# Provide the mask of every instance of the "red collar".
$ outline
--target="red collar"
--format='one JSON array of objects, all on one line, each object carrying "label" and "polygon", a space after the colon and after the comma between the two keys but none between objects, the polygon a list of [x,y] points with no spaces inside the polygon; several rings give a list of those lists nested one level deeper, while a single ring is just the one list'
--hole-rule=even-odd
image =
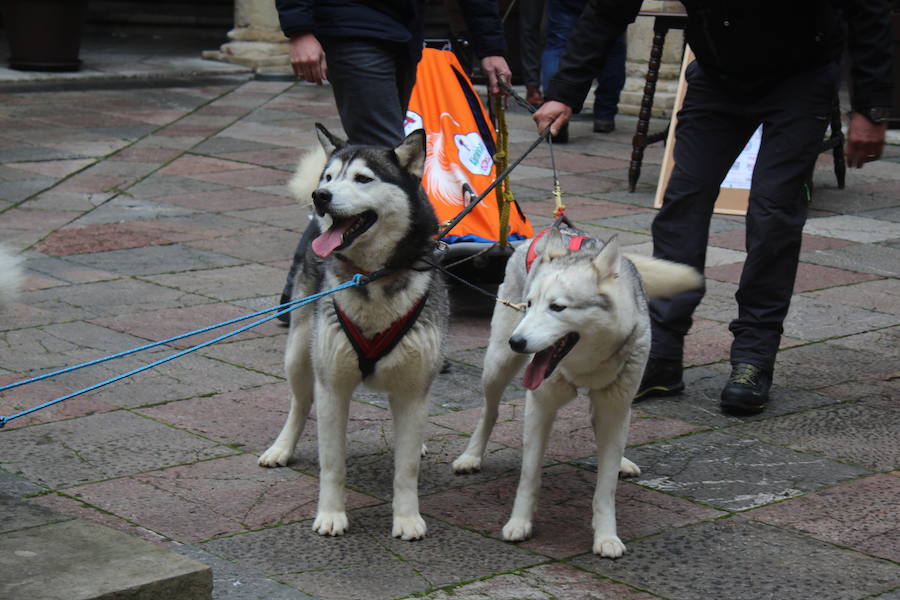
[{"label": "red collar", "polygon": [[335,299],[333,304],[340,324],[357,354],[360,370],[364,379],[372,373],[378,360],[388,354],[392,350],[415,323],[424,307],[429,294],[425,293],[413,306],[407,314],[391,324],[388,328],[368,339],[358,327],[341,309]]},{"label": "red collar", "polygon": [[[550,231],[550,227],[543,230],[536,236],[532,240],[529,246],[526,258],[526,272],[529,272],[533,263],[537,257],[537,254],[535,248],[538,240]],[[588,236],[576,236],[576,235],[563,232],[563,235],[569,236],[569,242],[568,246],[570,251],[576,251],[580,250],[583,241],[590,239]]]}]

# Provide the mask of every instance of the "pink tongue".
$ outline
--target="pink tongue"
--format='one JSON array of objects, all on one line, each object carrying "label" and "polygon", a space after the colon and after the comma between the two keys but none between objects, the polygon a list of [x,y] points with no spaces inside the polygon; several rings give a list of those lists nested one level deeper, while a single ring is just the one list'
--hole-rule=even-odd
[{"label": "pink tongue", "polygon": [[552,354],[552,347],[535,354],[532,360],[526,368],[523,378],[523,384],[527,389],[534,390],[542,383],[546,376]]},{"label": "pink tongue", "polygon": [[314,252],[318,257],[323,258],[328,256],[343,243],[343,234],[350,228],[354,221],[353,219],[346,219],[335,223],[329,229],[313,240],[311,246]]}]

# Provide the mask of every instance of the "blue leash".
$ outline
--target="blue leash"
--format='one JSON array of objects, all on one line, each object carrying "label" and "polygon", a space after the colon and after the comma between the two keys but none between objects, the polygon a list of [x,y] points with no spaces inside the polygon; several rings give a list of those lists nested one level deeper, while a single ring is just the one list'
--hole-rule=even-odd
[{"label": "blue leash", "polygon": [[357,273],[352,279],[328,290],[254,313],[163,340],[70,367],[2,386],[0,386],[0,392],[10,389],[112,360],[195,335],[250,319],[274,311],[278,311],[271,315],[207,341],[183,350],[122,374],[9,416],[0,416],[0,430],[10,421],[56,404],[76,396],[92,391],[211,345],[278,317],[321,298],[347,288],[363,285],[372,279]]}]

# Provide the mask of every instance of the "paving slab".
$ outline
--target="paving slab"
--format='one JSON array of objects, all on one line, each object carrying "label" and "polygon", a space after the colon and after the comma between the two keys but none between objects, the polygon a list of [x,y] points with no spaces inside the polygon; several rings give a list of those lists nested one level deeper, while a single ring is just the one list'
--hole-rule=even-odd
[{"label": "paving slab", "polygon": [[889,240],[876,244],[868,244],[851,246],[818,252],[808,255],[804,254],[802,258],[805,262],[819,264],[881,277],[896,277],[900,274],[900,270],[897,266],[900,261],[900,249],[891,245],[893,241]]},{"label": "paving slab", "polygon": [[615,561],[588,556],[571,561],[575,566],[644,589],[648,588],[670,600],[694,600],[698,598],[727,598],[731,600],[769,600],[773,598],[790,598],[796,600],[856,600],[892,590],[900,584],[900,574],[894,564],[773,527],[736,518],[731,518],[689,526],[633,543],[629,553]]},{"label": "paving slab", "polygon": [[[174,600],[199,600],[211,598],[212,579],[209,566],[106,528],[76,520],[68,520],[63,522],[10,532],[0,537],[0,565],[6,575],[0,583],[0,594],[9,599],[58,600],[88,600],[97,598],[148,600],[167,598]],[[46,567],[52,562],[52,570]]]},{"label": "paving slab", "polygon": [[[564,464],[545,468],[542,477],[541,494],[535,519],[533,537],[517,545],[557,559],[590,552],[593,544],[592,513],[591,505],[596,481],[595,473]],[[500,539],[502,527],[510,517],[519,476],[512,476],[427,496],[422,501],[422,512],[454,524]],[[618,534],[625,542],[696,522],[716,518],[726,513],[638,486],[626,481],[620,481],[616,493],[616,511]]]},{"label": "paving slab", "polygon": [[[319,480],[287,468],[269,469],[258,466],[256,455],[242,454],[81,486],[70,492],[75,498],[129,521],[139,523],[157,533],[180,543],[196,542],[315,517]],[[347,496],[348,509],[380,503],[379,500],[351,491]]]},{"label": "paving slab", "polygon": [[462,598],[469,600],[552,600],[566,598],[592,600],[610,599],[623,600],[650,600],[657,597],[632,587],[611,581],[563,564],[553,564],[538,566],[459,586],[450,591],[442,591],[424,597],[436,600],[448,600]]},{"label": "paving slab", "polygon": [[[752,439],[732,435],[728,432],[704,432],[629,449],[628,457],[640,467],[642,472],[636,483],[644,486],[731,512],[740,511],[800,495],[868,474],[866,470],[810,454],[798,452]],[[595,469],[596,462],[594,458],[575,461],[579,465]]]},{"label": "paving slab", "polygon": [[425,592],[435,587],[472,580],[489,574],[538,564],[547,560],[525,550],[426,518],[429,531],[425,539],[412,543],[390,537],[390,509],[384,506],[350,511],[350,530],[343,537],[318,536],[307,521],[203,543],[200,548],[243,566],[256,569],[318,598],[350,599],[355,598],[375,600]]},{"label": "paving slab", "polygon": [[786,416],[779,419],[739,425],[729,430],[740,435],[748,435],[758,439],[827,457],[875,471],[886,471],[895,469],[900,459],[900,447],[897,443],[897,433],[900,429],[900,411],[880,408],[857,404],[840,404]]},{"label": "paving slab", "polygon": [[900,474],[895,472],[850,482],[832,488],[754,510],[746,514],[749,518],[801,532],[831,543],[900,563],[900,514],[897,510],[897,499],[900,495]]},{"label": "paving slab", "polygon": [[123,410],[7,431],[0,438],[0,468],[24,476],[34,482],[54,488],[58,488],[231,454],[231,450],[195,436],[152,422]]}]

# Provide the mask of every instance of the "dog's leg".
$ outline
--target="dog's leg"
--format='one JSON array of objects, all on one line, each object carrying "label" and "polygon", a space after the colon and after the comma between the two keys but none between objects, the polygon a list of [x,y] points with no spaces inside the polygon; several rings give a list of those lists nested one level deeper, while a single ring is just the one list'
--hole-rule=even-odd
[{"label": "dog's leg", "polygon": [[615,495],[620,470],[629,469],[629,465],[639,472],[636,465],[623,457],[628,434],[630,411],[630,395],[617,393],[618,389],[614,387],[603,390],[590,390],[592,426],[594,430],[597,450],[597,480],[593,502],[593,514],[592,523],[594,531],[593,553],[613,559],[622,556],[626,550],[625,546],[617,535],[615,503]]},{"label": "dog's leg", "polygon": [[642,474],[639,466],[627,458],[623,456],[620,463],[619,472],[619,477],[638,477]]},{"label": "dog's leg", "polygon": [[307,342],[308,338],[308,327],[302,324],[291,329],[285,357],[285,369],[292,393],[291,405],[287,419],[280,433],[273,444],[259,457],[258,464],[265,467],[275,467],[287,465],[305,426],[313,401],[313,376],[310,353]]},{"label": "dog's leg", "polygon": [[320,475],[319,503],[316,517],[312,529],[321,535],[341,535],[346,532],[348,525],[345,502],[346,462],[346,435],[350,401],[355,385],[349,386],[344,382],[342,386],[335,381],[330,381],[327,387],[316,377],[315,394],[318,399],[317,420]]},{"label": "dog's leg", "polygon": [[498,410],[503,391],[530,356],[509,351],[508,336],[492,336],[485,355],[482,382],[484,394],[484,404],[480,418],[475,430],[470,438],[466,450],[452,463],[453,471],[459,474],[480,471],[487,443],[498,416]]},{"label": "dog's leg", "polygon": [[544,382],[538,389],[527,393],[523,439],[523,452],[520,479],[511,517],[502,530],[503,539],[510,541],[521,541],[531,536],[533,518],[537,503],[541,479],[543,457],[555,417],[559,408],[576,397],[577,390],[561,378],[555,378]]},{"label": "dog's leg", "polygon": [[419,513],[418,486],[418,478],[424,435],[426,407],[426,395],[424,391],[410,393],[405,391],[401,393],[392,392],[389,397],[394,427],[394,466],[393,515],[392,536],[407,540],[421,539],[425,536],[427,528],[424,520]]}]

